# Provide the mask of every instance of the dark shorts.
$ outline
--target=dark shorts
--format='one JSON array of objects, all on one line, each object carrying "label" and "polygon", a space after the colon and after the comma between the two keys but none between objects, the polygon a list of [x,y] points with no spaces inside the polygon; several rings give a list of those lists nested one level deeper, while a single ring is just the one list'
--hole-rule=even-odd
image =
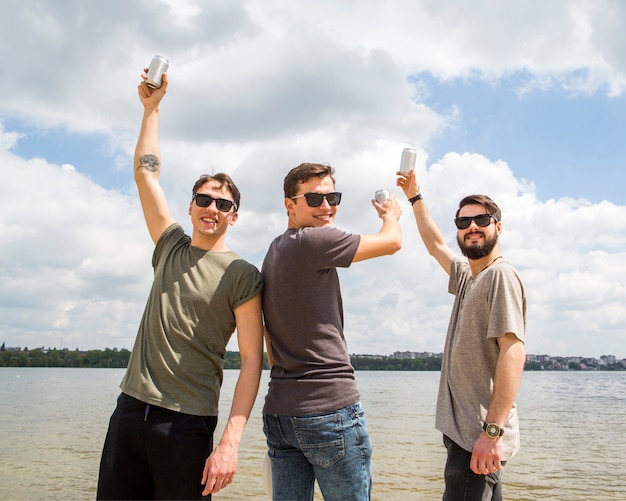
[{"label": "dark shorts", "polygon": [[195,416],[148,405],[123,393],[118,397],[116,409],[111,417],[101,459],[97,493],[97,499],[108,500],[135,499],[210,499],[210,496],[203,498],[201,480],[206,459],[213,449],[213,435],[217,422],[217,416]]}]

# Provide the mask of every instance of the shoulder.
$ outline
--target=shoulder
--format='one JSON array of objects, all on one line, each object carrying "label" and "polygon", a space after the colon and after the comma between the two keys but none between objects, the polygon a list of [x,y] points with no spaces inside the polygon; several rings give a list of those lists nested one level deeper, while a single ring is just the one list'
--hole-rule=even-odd
[{"label": "shoulder", "polygon": [[526,294],[522,280],[516,269],[508,262],[501,260],[500,262],[491,266],[486,275],[484,284],[487,289],[487,294],[493,298],[500,297],[517,298],[517,300],[525,304],[526,298]]},{"label": "shoulder", "polygon": [[468,262],[455,255],[451,263],[450,272],[450,276],[453,277],[462,276],[466,274],[471,274],[470,266],[469,266]]},{"label": "shoulder", "polygon": [[177,223],[172,223],[163,231],[156,244],[153,256],[153,265],[159,256],[170,254],[173,249],[183,246],[190,246],[191,242],[191,237],[185,233],[183,228]]},{"label": "shoulder", "polygon": [[210,260],[218,262],[230,271],[249,272],[259,272],[256,266],[242,257],[232,250],[221,252],[208,252],[207,256]]},{"label": "shoulder", "polygon": [[306,227],[298,230],[298,236],[301,241],[310,241],[326,243],[329,242],[334,242],[346,240],[360,240],[360,235],[350,233],[334,227]]},{"label": "shoulder", "polygon": [[522,284],[521,278],[518,272],[512,264],[504,260],[501,260],[490,267],[489,274],[493,277],[515,282]]}]

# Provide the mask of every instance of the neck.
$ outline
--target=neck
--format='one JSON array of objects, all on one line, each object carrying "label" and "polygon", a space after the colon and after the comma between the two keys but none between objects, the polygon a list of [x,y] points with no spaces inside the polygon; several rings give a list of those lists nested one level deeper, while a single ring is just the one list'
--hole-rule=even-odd
[{"label": "neck", "polygon": [[472,277],[476,277],[480,273],[486,269],[498,260],[502,258],[500,254],[499,250],[494,249],[494,252],[491,253],[483,258],[476,260],[469,260],[469,263],[472,274]]},{"label": "neck", "polygon": [[203,235],[193,235],[191,241],[191,246],[201,249],[205,251],[222,252],[229,250],[225,242],[225,238],[210,238]]}]

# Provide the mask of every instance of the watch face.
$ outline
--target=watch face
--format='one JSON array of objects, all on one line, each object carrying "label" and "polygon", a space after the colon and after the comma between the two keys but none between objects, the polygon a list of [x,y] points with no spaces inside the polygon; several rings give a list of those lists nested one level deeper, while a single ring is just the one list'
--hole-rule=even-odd
[{"label": "watch face", "polygon": [[500,436],[501,435],[501,431],[499,427],[497,425],[493,424],[488,424],[485,430],[488,436],[492,438],[496,438]]}]

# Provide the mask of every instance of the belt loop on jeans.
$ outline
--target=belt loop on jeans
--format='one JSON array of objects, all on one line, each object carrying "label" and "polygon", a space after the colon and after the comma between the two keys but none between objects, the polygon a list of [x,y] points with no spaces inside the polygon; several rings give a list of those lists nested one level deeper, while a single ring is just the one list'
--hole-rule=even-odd
[{"label": "belt loop on jeans", "polygon": [[150,405],[151,404],[147,403],[145,408],[144,415],[144,421],[147,421],[148,416],[150,409]]}]

